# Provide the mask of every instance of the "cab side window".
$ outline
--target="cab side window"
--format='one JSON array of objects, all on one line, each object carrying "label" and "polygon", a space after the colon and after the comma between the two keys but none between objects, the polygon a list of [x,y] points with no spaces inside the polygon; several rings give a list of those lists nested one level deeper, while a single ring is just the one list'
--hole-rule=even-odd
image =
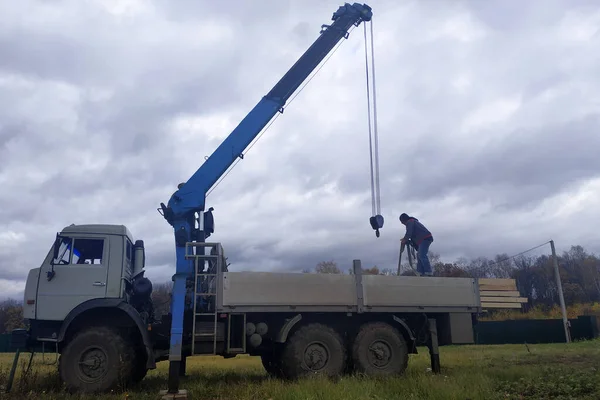
[{"label": "cab side window", "polygon": [[133,251],[132,247],[132,243],[127,238],[126,243],[126,258],[128,262],[131,262],[132,260]]},{"label": "cab side window", "polygon": [[53,260],[55,265],[79,264],[101,264],[103,259],[104,243],[104,239],[94,239],[78,238],[62,237],[59,248],[57,259]]},{"label": "cab side window", "polygon": [[80,239],[78,238],[74,240],[74,246],[72,264],[101,264],[102,262],[104,246],[104,240],[100,239]]}]

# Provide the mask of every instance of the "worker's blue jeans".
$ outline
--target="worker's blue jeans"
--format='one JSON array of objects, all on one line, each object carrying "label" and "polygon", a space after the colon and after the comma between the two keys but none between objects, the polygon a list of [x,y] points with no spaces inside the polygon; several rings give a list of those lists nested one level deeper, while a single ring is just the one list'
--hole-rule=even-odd
[{"label": "worker's blue jeans", "polygon": [[428,253],[429,247],[433,240],[425,240],[418,246],[417,255],[417,271],[422,275],[432,275],[432,271],[430,262],[428,258]]}]

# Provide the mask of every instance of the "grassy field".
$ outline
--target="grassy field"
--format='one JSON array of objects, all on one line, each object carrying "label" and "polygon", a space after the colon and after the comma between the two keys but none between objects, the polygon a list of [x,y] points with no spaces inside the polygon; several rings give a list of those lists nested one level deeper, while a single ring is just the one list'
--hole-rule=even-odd
[{"label": "grassy field", "polygon": [[[195,357],[188,360],[188,376],[183,378],[181,387],[187,389],[190,399],[254,399],[300,399],[304,400],[317,399],[442,399],[446,400],[459,399],[600,399],[600,340],[569,344],[480,346],[454,346],[441,348],[442,373],[436,376],[429,371],[429,356],[426,348],[419,349],[420,354],[411,357],[409,368],[404,376],[391,379],[367,379],[359,377],[347,377],[331,380],[313,378],[297,382],[284,382],[268,378],[258,358],[244,356],[226,360],[216,357]],[[26,354],[22,356],[11,394],[0,394],[1,399],[159,399],[158,391],[166,388],[167,362],[161,362],[157,370],[151,371],[141,384],[126,391],[100,396],[70,396],[62,392],[54,366],[41,365],[41,357],[35,357],[32,372],[24,377],[21,372],[30,356]],[[0,385],[3,393],[12,359],[12,354],[0,354]]]}]

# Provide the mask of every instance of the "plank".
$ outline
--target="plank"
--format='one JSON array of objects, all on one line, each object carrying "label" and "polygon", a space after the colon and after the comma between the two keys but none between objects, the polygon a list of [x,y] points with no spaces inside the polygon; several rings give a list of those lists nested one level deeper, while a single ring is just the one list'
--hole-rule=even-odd
[{"label": "plank", "polygon": [[520,295],[519,291],[508,291],[484,290],[480,290],[480,297],[488,296],[499,297],[520,297]]},{"label": "plank", "polygon": [[487,302],[506,303],[527,303],[528,299],[525,297],[481,297],[480,300],[482,302]]},{"label": "plank", "polygon": [[516,281],[515,279],[505,278],[479,278],[478,281],[480,286],[483,285],[496,285],[500,286],[511,285],[516,285]]},{"label": "plank", "polygon": [[497,285],[479,285],[479,290],[482,291],[516,291],[517,289],[515,285],[501,285],[503,286]]},{"label": "plank", "polygon": [[521,307],[521,303],[498,303],[490,302],[488,303],[481,303],[481,307],[484,308],[493,308],[510,309],[508,308],[520,309]]}]

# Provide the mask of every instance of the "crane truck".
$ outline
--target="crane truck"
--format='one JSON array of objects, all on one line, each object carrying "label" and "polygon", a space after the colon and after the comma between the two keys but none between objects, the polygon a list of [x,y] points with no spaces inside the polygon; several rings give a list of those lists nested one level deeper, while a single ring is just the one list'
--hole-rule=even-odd
[{"label": "crane truck", "polygon": [[[168,388],[164,396],[182,394],[178,379],[185,374],[186,357],[198,355],[219,355],[225,357],[247,354],[260,357],[267,373],[283,379],[293,379],[316,373],[332,376],[353,371],[374,375],[399,375],[406,370],[409,354],[416,353],[418,345],[427,344],[432,355],[432,364],[438,370],[437,345],[473,343],[473,325],[480,308],[478,285],[475,279],[402,276],[363,275],[360,260],[355,260],[352,274],[318,274],[240,271],[230,271],[222,243],[206,241],[214,232],[213,208],[205,208],[206,193],[277,113],[281,113],[287,100],[339,41],[348,38],[350,28],[372,20],[372,10],[367,4],[345,3],[333,15],[331,25],[324,25],[317,39],[199,168],[158,210],[173,229],[176,261],[170,312],[157,316],[152,300],[152,282],[145,276],[146,254],[143,240],[135,238],[125,225],[87,224],[64,226],[39,267],[30,270],[26,282],[23,311],[29,327],[12,332],[13,347],[30,351],[42,344],[56,351],[60,377],[71,391],[88,392],[108,391],[123,383],[139,382],[160,361],[169,360]],[[377,234],[383,225],[383,216],[376,214],[369,219]]]}]

